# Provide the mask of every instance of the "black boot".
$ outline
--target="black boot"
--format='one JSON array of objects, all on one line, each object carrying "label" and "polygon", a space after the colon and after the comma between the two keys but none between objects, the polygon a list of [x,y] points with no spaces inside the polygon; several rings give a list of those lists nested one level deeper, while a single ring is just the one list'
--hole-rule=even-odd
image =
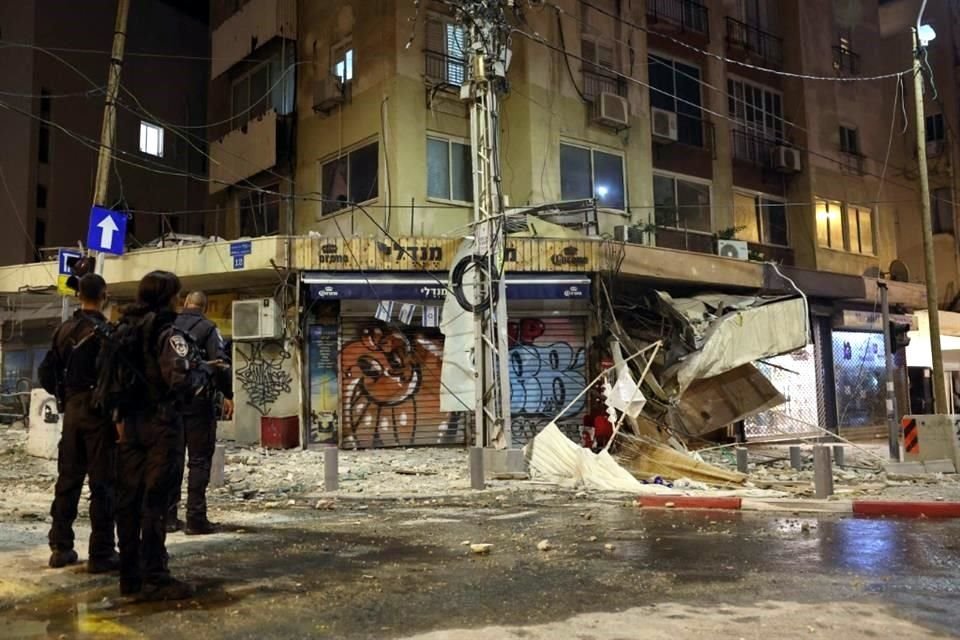
[{"label": "black boot", "polygon": [[113,572],[119,570],[120,562],[119,554],[115,551],[111,555],[101,558],[90,558],[87,562],[87,572],[91,574],[100,574]]},{"label": "black boot", "polygon": [[195,586],[170,577],[158,582],[150,582],[144,583],[136,600],[143,602],[181,600],[189,599],[194,596],[196,592]]},{"label": "black boot", "polygon": [[196,535],[208,535],[216,533],[220,530],[219,525],[209,521],[206,517],[201,520],[188,520],[184,530],[185,534],[189,536]]},{"label": "black boot", "polygon": [[184,529],[184,521],[174,516],[173,517],[167,518],[165,522],[165,528],[167,533],[173,533]]},{"label": "black boot", "polygon": [[78,555],[75,550],[69,549],[71,550],[57,550],[52,552],[49,561],[49,566],[52,568],[60,568],[77,563],[78,561]]}]

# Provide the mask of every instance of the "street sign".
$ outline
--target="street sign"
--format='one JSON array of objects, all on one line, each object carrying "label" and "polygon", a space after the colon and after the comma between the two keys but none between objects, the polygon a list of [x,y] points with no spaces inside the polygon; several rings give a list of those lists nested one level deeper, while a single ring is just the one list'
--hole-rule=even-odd
[{"label": "street sign", "polygon": [[252,243],[249,241],[244,241],[242,242],[235,242],[230,244],[230,254],[233,260],[233,269],[243,269],[245,266],[245,256],[252,253]]},{"label": "street sign", "polygon": [[88,248],[94,251],[119,255],[123,255],[126,235],[126,227],[127,221],[126,214],[95,206],[91,210],[87,242]]},{"label": "street sign", "polygon": [[62,295],[75,295],[76,292],[71,288],[67,286],[67,281],[71,274],[70,263],[82,257],[82,253],[78,250],[68,249],[59,249],[58,254],[58,268],[57,291]]}]

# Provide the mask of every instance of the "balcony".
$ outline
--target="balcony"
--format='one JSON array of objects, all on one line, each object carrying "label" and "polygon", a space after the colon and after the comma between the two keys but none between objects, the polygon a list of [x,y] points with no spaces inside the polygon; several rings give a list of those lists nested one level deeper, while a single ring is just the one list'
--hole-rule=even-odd
[{"label": "balcony", "polygon": [[766,138],[742,130],[732,129],[731,136],[732,155],[734,159],[759,167],[765,168],[770,166],[771,154],[778,141]]},{"label": "balcony", "polygon": [[660,31],[676,31],[701,35],[709,39],[709,11],[705,6],[692,0],[647,0],[647,23],[650,28]]},{"label": "balcony", "polygon": [[846,47],[836,46],[832,48],[833,54],[833,67],[838,73],[848,76],[856,76],[860,74],[860,56]]},{"label": "balcony", "polygon": [[452,56],[441,52],[425,50],[425,75],[428,80],[439,85],[449,85],[453,87],[460,87],[466,80],[466,60],[462,57]]},{"label": "balcony", "polygon": [[602,93],[612,93],[627,99],[627,87],[626,83],[622,77],[609,73],[587,68],[582,69],[583,77],[583,93],[586,98],[590,100],[594,99]]},{"label": "balcony", "polygon": [[250,0],[235,13],[214,30],[211,37],[211,78],[216,78],[235,64],[239,62],[276,37],[295,39],[297,31],[297,11],[296,0]]},{"label": "balcony", "polygon": [[278,151],[286,148],[284,130],[288,120],[271,109],[259,117],[249,121],[241,128],[231,131],[218,140],[210,143],[210,193],[216,193],[233,184],[240,182],[277,165],[278,161]]},{"label": "balcony", "polygon": [[[717,255],[717,239],[715,235],[701,232],[670,228],[659,227],[654,231],[655,243],[658,248],[665,248],[713,255]],[[750,260],[760,262],[772,262],[793,267],[795,260],[793,249],[789,247],[753,242],[748,242],[748,252]]]},{"label": "balcony", "polygon": [[758,58],[765,63],[772,66],[779,67],[783,65],[783,42],[781,38],[760,29],[752,25],[727,17],[726,22],[726,37],[728,46],[736,48]]}]

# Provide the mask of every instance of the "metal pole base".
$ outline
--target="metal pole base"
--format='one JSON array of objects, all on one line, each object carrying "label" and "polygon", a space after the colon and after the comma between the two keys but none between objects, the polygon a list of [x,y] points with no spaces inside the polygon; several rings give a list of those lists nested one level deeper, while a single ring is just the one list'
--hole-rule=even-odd
[{"label": "metal pole base", "polygon": [[338,457],[339,449],[336,447],[329,447],[324,450],[324,485],[325,491],[337,491],[339,487]]},{"label": "metal pole base", "polygon": [[483,454],[483,449],[480,447],[471,447],[469,450],[469,468],[471,488],[475,490],[481,490],[485,489]]},{"label": "metal pole base", "polygon": [[741,473],[748,474],[748,450],[744,447],[736,447],[736,454],[737,470]]},{"label": "metal pole base", "polygon": [[800,446],[790,446],[789,449],[790,461],[791,467],[795,470],[802,470],[803,464],[802,451]]},{"label": "metal pole base", "polygon": [[834,494],[831,454],[829,447],[818,445],[813,447],[814,463],[814,473],[815,495],[816,499],[824,499]]}]

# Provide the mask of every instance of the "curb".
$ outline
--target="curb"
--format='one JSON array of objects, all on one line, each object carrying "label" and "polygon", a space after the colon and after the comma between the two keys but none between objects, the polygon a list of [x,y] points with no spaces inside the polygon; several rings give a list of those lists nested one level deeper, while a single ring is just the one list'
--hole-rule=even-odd
[{"label": "curb", "polygon": [[687,510],[720,510],[822,514],[826,513],[880,517],[919,518],[960,518],[960,502],[904,502],[892,501],[760,499],[732,497],[687,496],[643,496],[636,499],[636,506],[643,508]]}]

